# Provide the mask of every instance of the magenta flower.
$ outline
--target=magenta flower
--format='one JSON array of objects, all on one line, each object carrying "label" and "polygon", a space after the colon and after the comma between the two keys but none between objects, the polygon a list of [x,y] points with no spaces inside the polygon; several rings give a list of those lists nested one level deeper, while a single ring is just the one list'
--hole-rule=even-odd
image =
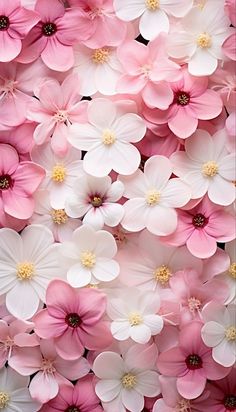
[{"label": "magenta flower", "polygon": [[7,62],[13,60],[17,56],[18,56],[22,48],[22,41],[33,27],[37,24],[40,19],[39,15],[33,11],[27,9],[21,6],[20,0],[12,0],[8,1],[4,0],[0,0],[0,62]]},{"label": "magenta flower", "polygon": [[58,280],[53,280],[49,285],[46,294],[46,300],[47,308],[38,312],[34,318],[36,334],[42,338],[47,339],[54,338],[55,347],[57,352],[62,358],[70,360],[76,359],[83,354],[85,348],[92,350],[103,349],[111,344],[112,339],[107,322],[101,320],[106,308],[106,299],[104,294],[98,291],[89,288],[85,289],[76,290],[64,281]]},{"label": "magenta flower", "polygon": [[45,175],[44,169],[32,162],[28,161],[20,162],[17,151],[11,146],[7,144],[0,144],[0,214],[4,212],[18,219],[27,219],[32,216],[34,209],[34,202],[33,195],[42,181]]},{"label": "magenta flower", "polygon": [[202,327],[202,323],[195,321],[185,326],[181,331],[179,337],[179,345],[160,354],[157,364],[160,371],[163,375],[177,377],[176,383],[179,394],[186,399],[193,399],[201,395],[205,388],[207,379],[217,380],[223,378],[228,374],[230,369],[217,364],[212,358],[211,351],[202,341],[200,332]]},{"label": "magenta flower", "polygon": [[40,56],[46,65],[53,70],[62,71],[66,71],[71,68],[74,62],[74,57],[72,45],[79,41],[87,39],[91,32],[90,22],[88,17],[83,12],[78,9],[65,9],[64,5],[57,0],[37,0],[35,7],[35,10],[41,15],[41,20],[29,33],[23,44],[23,50],[17,60],[23,63],[29,63],[35,60]]}]

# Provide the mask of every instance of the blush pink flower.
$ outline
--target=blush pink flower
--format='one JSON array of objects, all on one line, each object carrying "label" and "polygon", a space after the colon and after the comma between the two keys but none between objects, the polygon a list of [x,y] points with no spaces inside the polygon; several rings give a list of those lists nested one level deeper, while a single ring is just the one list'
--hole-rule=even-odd
[{"label": "blush pink flower", "polygon": [[33,214],[34,208],[34,202],[33,195],[42,181],[45,175],[44,169],[43,169],[38,165],[32,162],[26,161],[20,163],[17,151],[11,146],[7,144],[0,144],[0,209],[11,216],[20,219],[28,219]]},{"label": "blush pink flower", "polygon": [[69,360],[74,360],[83,354],[85,348],[92,350],[96,350],[106,348],[111,343],[112,339],[107,322],[102,320],[106,307],[106,296],[99,291],[90,289],[85,289],[75,290],[65,282],[60,280],[53,280],[48,286],[46,294],[46,300],[47,308],[37,313],[34,318],[36,334],[42,338],[47,339],[54,338],[55,349],[60,357]]},{"label": "blush pink flower", "polygon": [[11,0],[9,3],[4,0],[0,0],[0,62],[7,62],[13,60],[17,56],[18,56],[22,48],[22,41],[27,35],[33,27],[37,24],[40,19],[39,15],[33,11],[31,11],[21,6],[20,0]]},{"label": "blush pink flower", "polygon": [[210,396],[206,402],[205,406],[208,412],[228,412],[236,410],[236,368],[232,368],[229,374],[224,378],[216,381],[212,381],[208,383],[207,388],[210,392]]},{"label": "blush pink flower", "polygon": [[155,109],[144,109],[143,113],[145,118],[155,124],[163,124],[167,123],[172,132],[177,136],[183,139],[187,138],[195,132],[198,126],[198,120],[208,120],[216,117],[222,112],[222,101],[218,94],[215,91],[208,89],[208,77],[194,77],[189,74],[185,68],[182,70],[183,76],[182,80],[170,84],[174,94],[173,101],[168,110],[162,111]]},{"label": "blush pink flower", "polygon": [[0,143],[5,143],[10,145],[14,147],[18,154],[20,161],[32,160],[30,157],[30,152],[34,145],[33,137],[33,133],[35,129],[35,123],[26,122],[16,127],[12,127],[9,131],[4,131],[0,132]]},{"label": "blush pink flower", "polygon": [[[62,3],[57,0],[50,0],[50,4],[47,0],[37,0],[35,7],[35,11],[40,15],[41,20],[29,33],[23,43],[23,48],[21,53],[18,57],[18,61],[25,63],[29,63],[35,60],[40,56],[45,64],[53,70],[62,71],[66,71],[72,67],[74,60],[73,45],[78,41],[84,40],[88,38],[91,32],[91,28],[89,24],[89,20],[86,15],[77,9],[66,9]],[[78,25],[80,29],[78,31]]]},{"label": "blush pink flower", "polygon": [[229,373],[229,368],[226,368],[216,363],[212,358],[211,351],[203,342],[201,338],[201,332],[202,324],[196,321],[187,325],[180,331],[179,338],[179,345],[160,354],[157,363],[159,370],[163,375],[177,377],[176,385],[178,391],[181,396],[187,399],[193,399],[201,395],[205,388],[207,379],[211,379],[215,380],[223,378]]},{"label": "blush pink flower", "polygon": [[235,236],[235,218],[229,213],[221,207],[213,204],[209,200],[206,196],[196,207],[188,211],[178,210],[178,223],[176,231],[169,236],[163,238],[163,241],[172,246],[178,246],[186,244],[189,251],[196,257],[205,259],[213,255],[217,249],[217,242],[227,242],[233,240]]}]

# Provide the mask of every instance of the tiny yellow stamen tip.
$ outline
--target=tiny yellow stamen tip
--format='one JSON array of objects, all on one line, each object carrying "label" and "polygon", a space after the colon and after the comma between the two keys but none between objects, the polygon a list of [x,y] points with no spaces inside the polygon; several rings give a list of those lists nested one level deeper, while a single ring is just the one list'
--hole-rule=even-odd
[{"label": "tiny yellow stamen tip", "polygon": [[92,61],[97,64],[102,64],[106,63],[109,59],[109,56],[110,52],[108,48],[100,48],[95,50],[92,56]]},{"label": "tiny yellow stamen tip", "polygon": [[236,262],[234,262],[230,265],[229,272],[230,276],[234,279],[236,279]]},{"label": "tiny yellow stamen tip", "polygon": [[8,404],[10,400],[10,397],[8,393],[4,392],[0,392],[0,409],[4,409]]},{"label": "tiny yellow stamen tip", "polygon": [[219,170],[218,164],[214,161],[210,161],[203,164],[202,169],[202,174],[207,177],[214,177],[218,172],[218,168]]},{"label": "tiny yellow stamen tip", "polygon": [[135,312],[130,314],[128,320],[129,318],[129,322],[131,326],[135,326],[140,325],[143,321],[143,319],[141,315]]},{"label": "tiny yellow stamen tip", "polygon": [[101,198],[98,196],[94,196],[91,201],[92,206],[95,207],[99,207],[101,206],[103,202],[102,198]]},{"label": "tiny yellow stamen tip", "polygon": [[137,383],[137,381],[136,376],[130,373],[127,373],[122,377],[121,382],[124,388],[128,389],[132,389]]},{"label": "tiny yellow stamen tip", "polygon": [[149,11],[154,11],[158,9],[160,7],[160,3],[159,0],[146,0],[145,2],[147,9],[151,10]]},{"label": "tiny yellow stamen tip", "polygon": [[201,301],[198,299],[194,297],[190,297],[188,300],[188,303],[189,309],[191,312],[195,312],[195,311],[200,309],[201,307]]},{"label": "tiny yellow stamen tip", "polygon": [[116,139],[115,133],[108,129],[107,129],[103,131],[102,138],[102,142],[106,145],[111,145],[115,143]]},{"label": "tiny yellow stamen tip", "polygon": [[55,113],[54,117],[55,121],[59,123],[63,123],[67,121],[68,120],[68,116],[67,112],[63,110],[60,110],[56,113]]},{"label": "tiny yellow stamen tip", "polygon": [[66,168],[62,165],[58,164],[53,167],[51,175],[51,179],[56,182],[61,183],[64,181],[67,174]]},{"label": "tiny yellow stamen tip", "polygon": [[161,194],[160,192],[155,190],[152,190],[147,193],[146,200],[147,204],[151,206],[154,205],[158,204],[160,199]]},{"label": "tiny yellow stamen tip", "polygon": [[68,217],[64,209],[52,209],[51,214],[52,219],[54,223],[59,225],[67,223]]},{"label": "tiny yellow stamen tip", "polygon": [[154,276],[155,280],[163,286],[167,284],[168,284],[169,280],[171,276],[171,272],[169,268],[165,265],[163,265],[159,267],[154,271]]},{"label": "tiny yellow stamen tip", "polygon": [[80,258],[81,264],[86,268],[93,268],[96,262],[96,258],[95,254],[91,252],[85,251],[86,252],[82,252]]},{"label": "tiny yellow stamen tip", "polygon": [[230,326],[230,327],[226,329],[225,334],[226,339],[229,341],[236,341],[236,327],[234,326]]},{"label": "tiny yellow stamen tip", "polygon": [[203,32],[205,33],[202,33],[198,36],[197,41],[197,45],[201,48],[207,48],[211,47],[212,43],[211,36],[207,33]]},{"label": "tiny yellow stamen tip", "polygon": [[33,263],[29,262],[22,262],[17,265],[17,277],[21,280],[30,280],[34,276],[35,268]]}]

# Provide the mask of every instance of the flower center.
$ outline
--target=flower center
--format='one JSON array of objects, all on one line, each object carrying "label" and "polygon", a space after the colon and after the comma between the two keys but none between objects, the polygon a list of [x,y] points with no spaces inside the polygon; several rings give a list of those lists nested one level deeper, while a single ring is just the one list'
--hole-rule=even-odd
[{"label": "flower center", "polygon": [[214,161],[210,161],[205,163],[204,163],[202,167],[202,174],[207,177],[214,177],[218,172],[218,168],[219,170],[218,164]]},{"label": "flower center", "polygon": [[111,145],[115,143],[116,139],[115,133],[108,129],[106,129],[103,131],[102,138],[102,142],[106,145]]},{"label": "flower center", "polygon": [[164,286],[165,285],[168,283],[171,276],[171,272],[169,268],[165,265],[163,265],[159,267],[154,271],[154,277],[158,283],[159,281],[159,283]]},{"label": "flower center", "polygon": [[53,365],[53,361],[48,359],[42,359],[42,364],[40,370],[44,371],[45,373],[52,374],[56,372],[56,369]]},{"label": "flower center", "polygon": [[66,168],[62,165],[60,164],[56,164],[53,168],[51,174],[51,179],[56,182],[61,183],[64,181],[67,174]]},{"label": "flower center", "polygon": [[234,262],[230,265],[229,272],[230,276],[235,279],[236,279],[236,262]]},{"label": "flower center", "polygon": [[90,204],[91,202],[92,206],[96,208],[101,206],[103,203],[103,199],[101,197],[97,196],[93,196],[91,199]]},{"label": "flower center", "polygon": [[141,73],[146,77],[150,77],[149,76],[151,70],[151,66],[147,64],[143,65],[140,69]]},{"label": "flower center", "polygon": [[191,408],[190,401],[186,399],[184,399],[184,398],[180,400],[177,405],[177,412],[191,412]]},{"label": "flower center", "polygon": [[224,406],[229,410],[235,410],[236,406],[236,395],[232,394],[228,394],[230,395],[226,395],[223,401]]},{"label": "flower center", "polygon": [[80,412],[80,410],[74,405],[72,405],[68,407],[65,411],[66,412]]},{"label": "flower center", "polygon": [[109,56],[110,52],[108,48],[99,48],[101,49],[96,49],[92,55],[92,61],[97,64],[102,64],[106,63],[109,59]]},{"label": "flower center", "polygon": [[58,112],[52,117],[54,118],[56,122],[61,123],[65,123],[68,119],[68,115],[66,111],[64,110],[58,110]]},{"label": "flower center", "polygon": [[59,225],[67,223],[68,217],[64,209],[52,209],[51,216],[54,223]]},{"label": "flower center", "polygon": [[86,268],[93,268],[96,262],[96,257],[94,253],[87,251],[85,251],[81,253],[80,258],[81,264]]},{"label": "flower center", "polygon": [[154,11],[156,10],[160,7],[159,0],[146,0],[145,2],[147,9],[152,10],[150,11]]},{"label": "flower center", "polygon": [[178,105],[184,106],[188,105],[190,101],[190,97],[189,93],[182,91],[180,91],[175,94],[175,101],[177,104]]},{"label": "flower center", "polygon": [[200,356],[196,354],[190,354],[185,360],[186,364],[188,368],[188,369],[193,370],[202,368],[202,360]]},{"label": "flower center", "polygon": [[154,189],[155,190],[151,190],[147,193],[146,198],[146,200],[147,204],[151,206],[154,205],[158,204],[160,199],[161,193],[158,191]]},{"label": "flower center", "polygon": [[136,385],[137,381],[136,376],[130,373],[127,373],[122,377],[121,382],[124,388],[129,389],[131,389]]},{"label": "flower center", "polygon": [[7,16],[1,15],[0,18],[0,31],[7,30],[9,28],[10,24],[9,18]]},{"label": "flower center", "polygon": [[208,222],[208,218],[207,218],[203,215],[200,213],[193,216],[192,223],[193,224],[195,228],[202,228],[206,226]]},{"label": "flower center", "polygon": [[197,39],[197,45],[202,48],[207,48],[211,47],[212,43],[211,37],[208,33],[204,32],[200,34]]},{"label": "flower center", "polygon": [[0,409],[4,409],[8,404],[10,400],[10,396],[5,392],[0,392]]},{"label": "flower center", "polygon": [[10,175],[5,174],[7,175],[1,175],[0,178],[0,190],[8,190],[12,185],[12,180],[10,176]]},{"label": "flower center", "polygon": [[14,345],[14,340],[8,336],[6,339],[5,341],[4,339],[4,346],[5,350],[7,350],[11,349]]},{"label": "flower center", "polygon": [[65,319],[65,320],[68,325],[69,326],[73,328],[77,328],[81,323],[82,321],[80,317],[77,313],[70,313],[69,315],[68,313]]},{"label": "flower center", "polygon": [[117,231],[113,233],[113,236],[117,243],[121,244],[123,243],[127,243],[127,238],[126,233],[124,233],[119,227],[115,230]]},{"label": "flower center", "polygon": [[143,321],[143,319],[141,315],[135,312],[132,312],[129,316],[129,318],[128,319],[131,326],[135,326],[140,325]]},{"label": "flower center", "polygon": [[230,327],[226,329],[225,334],[226,339],[229,341],[236,341],[236,327],[234,326],[230,326]]},{"label": "flower center", "polygon": [[49,37],[56,33],[57,30],[57,26],[53,23],[50,22],[48,23],[43,24],[42,29],[42,34],[45,36]]},{"label": "flower center", "polygon": [[201,306],[201,301],[198,299],[194,297],[190,297],[188,300],[189,311],[194,312],[195,310],[199,310]]},{"label": "flower center", "polygon": [[21,280],[31,280],[35,273],[35,268],[33,263],[29,262],[22,262],[17,265],[17,278],[19,278]]}]

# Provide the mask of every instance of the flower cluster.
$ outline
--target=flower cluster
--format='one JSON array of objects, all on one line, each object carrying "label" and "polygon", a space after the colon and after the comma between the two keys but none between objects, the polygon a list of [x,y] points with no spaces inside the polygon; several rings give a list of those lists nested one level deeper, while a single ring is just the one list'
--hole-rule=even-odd
[{"label": "flower cluster", "polygon": [[8,412],[236,412],[236,299],[235,292],[236,270],[236,232],[235,209],[236,163],[235,148],[236,112],[235,63],[236,19],[235,0],[0,0],[0,411]]}]

